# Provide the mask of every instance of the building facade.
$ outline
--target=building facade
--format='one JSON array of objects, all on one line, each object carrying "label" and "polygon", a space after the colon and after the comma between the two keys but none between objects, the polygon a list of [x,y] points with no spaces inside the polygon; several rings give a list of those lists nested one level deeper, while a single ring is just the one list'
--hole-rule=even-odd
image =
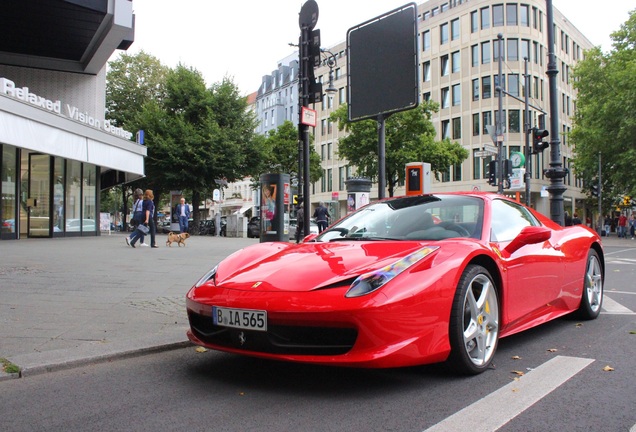
[{"label": "building facade", "polygon": [[115,50],[128,48],[134,40],[134,19],[131,0],[25,0],[4,5],[0,21],[5,34],[0,41],[0,175],[2,183],[2,201],[0,207],[1,239],[38,238],[100,234],[100,190],[136,179],[144,175],[144,159],[147,149],[134,141],[135,135],[111,123],[105,116],[106,63]]},{"label": "building facade", "polygon": [[[522,101],[503,95],[502,124],[504,128],[504,158],[524,152],[525,94],[529,96],[530,110],[530,127],[538,126],[540,110],[547,112],[544,124],[549,125],[548,44],[546,6],[543,0],[506,1],[494,0],[432,0],[418,5],[417,21],[418,27],[420,99],[438,102],[441,110],[432,119],[437,132],[437,140],[448,138],[461,144],[471,154],[467,160],[442,172],[438,180],[432,179],[433,192],[469,190],[496,191],[497,187],[488,185],[490,156],[483,156],[485,146],[494,145],[489,132],[498,114],[498,63],[499,59],[498,34],[503,35],[502,60],[502,88]],[[328,120],[331,112],[347,101],[346,42],[330,48],[337,59],[333,72],[337,92],[331,99],[325,95],[321,104],[316,104],[318,123],[314,131],[314,146],[322,160],[323,178],[312,186],[311,200],[314,204],[320,201],[331,202],[336,217],[346,214],[346,179],[355,174],[355,167],[338,158],[338,142],[344,133]],[[569,142],[568,134],[572,126],[571,118],[576,108],[576,97],[570,73],[572,68],[593,45],[554,7],[555,48],[558,70],[557,80],[562,166],[569,170],[564,182],[567,189],[564,195],[565,210],[571,213],[581,206],[585,197],[580,191],[581,183],[574,175],[570,163],[574,150]],[[543,176],[543,170],[549,167],[550,151],[531,155],[531,206],[545,214],[549,214],[549,200],[546,189],[550,181]],[[522,180],[520,187],[503,191],[525,201],[525,187]],[[324,84],[328,80],[329,68],[325,62],[315,73]],[[524,74],[526,59],[531,84],[526,88]],[[378,192],[375,184],[371,190],[371,198],[377,198]],[[403,186],[397,189],[396,194],[406,193]]]}]

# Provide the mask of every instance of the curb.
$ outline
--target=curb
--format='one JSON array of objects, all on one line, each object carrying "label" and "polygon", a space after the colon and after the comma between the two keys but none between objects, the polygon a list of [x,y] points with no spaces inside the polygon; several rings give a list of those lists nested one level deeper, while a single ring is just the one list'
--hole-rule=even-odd
[{"label": "curb", "polygon": [[11,374],[0,372],[0,381],[31,376],[51,372],[70,369],[91,364],[102,363],[117,359],[131,358],[149,354],[168,351],[193,346],[192,342],[184,338],[184,332],[180,332],[179,337],[175,339],[174,335],[163,335],[150,340],[146,340],[142,342],[129,340],[110,343],[96,343],[84,344],[77,348],[33,353],[16,356],[7,359],[20,368],[20,372]]}]

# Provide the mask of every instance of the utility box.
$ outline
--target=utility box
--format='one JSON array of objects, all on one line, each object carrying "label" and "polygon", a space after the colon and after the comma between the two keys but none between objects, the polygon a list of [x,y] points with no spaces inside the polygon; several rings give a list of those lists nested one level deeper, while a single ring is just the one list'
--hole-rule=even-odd
[{"label": "utility box", "polygon": [[359,177],[348,178],[345,182],[347,193],[347,213],[350,213],[362,207],[370,202],[370,192],[372,183],[370,179]]},{"label": "utility box", "polygon": [[422,162],[412,162],[406,164],[406,175],[405,179],[406,187],[406,196],[425,194],[431,192],[431,164]]}]

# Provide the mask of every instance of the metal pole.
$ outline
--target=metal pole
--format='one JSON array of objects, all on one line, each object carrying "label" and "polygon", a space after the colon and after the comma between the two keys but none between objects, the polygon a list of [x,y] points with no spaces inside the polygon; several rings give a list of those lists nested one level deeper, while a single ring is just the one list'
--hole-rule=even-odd
[{"label": "metal pole", "polygon": [[500,32],[498,35],[498,81],[497,89],[498,93],[498,109],[496,125],[496,129],[498,153],[498,172],[497,176],[498,188],[498,193],[503,194],[504,163],[503,140],[499,140],[503,133],[502,121],[503,105],[503,92],[500,90],[503,89],[502,74],[502,56],[503,51],[502,46],[503,40],[503,36]]},{"label": "metal pole", "polygon": [[385,198],[386,180],[385,175],[386,171],[385,164],[386,166],[385,149],[385,127],[386,117],[383,115],[379,115],[377,120],[378,122],[378,169],[379,173],[378,180],[378,199],[382,199]]},{"label": "metal pole", "polygon": [[598,214],[599,212],[598,220],[603,222],[598,224],[600,225],[596,228],[600,236],[601,233],[601,227],[604,223],[604,218],[602,212],[602,181],[601,156],[601,152],[599,152],[598,159]]},{"label": "metal pole", "polygon": [[546,0],[548,47],[548,65],[547,74],[549,78],[550,120],[550,159],[549,168],[544,171],[544,175],[550,179],[550,185],[546,188],[550,194],[550,209],[551,219],[555,222],[564,225],[564,215],[563,194],[567,188],[564,186],[564,179],[567,174],[567,170],[563,169],[561,159],[559,133],[559,115],[558,106],[557,79],[558,70],[554,45],[554,24],[552,0]]},{"label": "metal pole", "polygon": [[300,100],[302,101],[299,114],[299,137],[302,144],[302,153],[299,148],[300,161],[299,162],[299,191],[301,187],[301,176],[302,178],[302,191],[304,215],[304,225],[306,230],[309,230],[310,210],[310,203],[309,190],[310,186],[309,163],[309,126],[302,124],[302,107],[309,107],[309,96],[310,88],[309,78],[310,74],[308,68],[313,67],[307,60],[309,53],[310,34],[311,30],[309,26],[302,26],[301,29],[300,58],[301,62],[300,87],[301,91]]},{"label": "metal pole", "polygon": [[528,58],[524,56],[524,71],[525,93],[525,104],[524,127],[525,138],[524,143],[525,169],[524,179],[525,183],[525,204],[529,207],[531,204],[531,187],[530,183],[531,179],[531,160],[530,137],[529,138],[530,130],[529,97],[530,85],[530,77],[528,73]]}]

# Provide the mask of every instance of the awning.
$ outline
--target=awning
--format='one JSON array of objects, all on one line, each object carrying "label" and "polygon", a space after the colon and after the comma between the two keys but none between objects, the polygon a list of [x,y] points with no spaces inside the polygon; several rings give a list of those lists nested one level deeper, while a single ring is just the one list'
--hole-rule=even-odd
[{"label": "awning", "polygon": [[247,211],[253,207],[253,205],[251,204],[247,205],[244,205],[238,210],[233,213],[234,214],[243,214]]}]

